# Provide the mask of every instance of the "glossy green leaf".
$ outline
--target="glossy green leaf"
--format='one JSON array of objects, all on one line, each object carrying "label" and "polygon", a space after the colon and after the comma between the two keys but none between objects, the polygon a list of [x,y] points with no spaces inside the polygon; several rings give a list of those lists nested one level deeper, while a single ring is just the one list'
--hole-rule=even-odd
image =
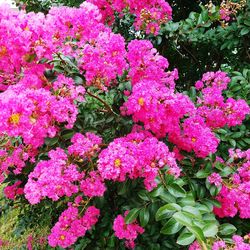
[{"label": "glossy green leaf", "polygon": [[133,222],[137,217],[139,213],[140,209],[136,208],[134,208],[131,210],[130,211],[125,218],[126,225],[127,224],[129,224]]},{"label": "glossy green leaf", "polygon": [[219,233],[223,235],[231,235],[238,230],[237,229],[234,225],[227,223],[223,223],[225,224],[221,224],[219,228]]},{"label": "glossy green leaf", "polygon": [[167,218],[171,217],[176,211],[180,211],[181,209],[181,208],[178,204],[174,203],[170,203],[170,204],[165,205],[159,208],[155,216],[156,220],[157,221]]},{"label": "glossy green leaf", "polygon": [[176,184],[172,184],[172,185],[168,187],[168,190],[173,196],[178,197],[184,197],[186,196],[186,192],[183,188]]},{"label": "glossy green leaf", "polygon": [[208,223],[204,226],[203,231],[205,237],[214,237],[218,232],[218,227],[216,223],[215,222],[213,223]]},{"label": "glossy green leaf", "polygon": [[146,208],[142,208],[144,209],[141,209],[139,213],[140,224],[143,228],[144,227],[148,224],[150,217],[149,210]]},{"label": "glossy green leaf", "polygon": [[173,218],[172,218],[168,220],[164,225],[160,232],[163,234],[170,235],[174,234],[180,231],[180,229],[184,226],[178,222]]},{"label": "glossy green leaf", "polygon": [[185,232],[185,231],[181,233],[177,239],[177,242],[178,244],[183,246],[190,245],[195,239],[196,238],[194,234],[190,232]]}]

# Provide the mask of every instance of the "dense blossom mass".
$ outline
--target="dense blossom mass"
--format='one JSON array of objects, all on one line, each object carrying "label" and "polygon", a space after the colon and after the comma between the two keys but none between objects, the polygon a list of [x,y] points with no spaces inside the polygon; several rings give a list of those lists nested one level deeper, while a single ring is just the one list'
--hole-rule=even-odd
[{"label": "dense blossom mass", "polygon": [[98,220],[100,213],[99,209],[98,209],[93,206],[88,207],[84,215],[82,216],[80,215],[77,207],[70,206],[60,215],[59,220],[52,229],[50,234],[48,238],[49,244],[53,247],[59,246],[65,248],[69,247],[76,242],[78,238],[84,236],[87,230],[90,230],[93,225],[95,225]]},{"label": "dense blossom mass", "polygon": [[151,191],[157,185],[154,180],[158,174],[158,170],[166,166],[170,167],[168,172],[176,177],[180,176],[180,170],[175,160],[173,153],[169,152],[168,148],[164,143],[159,141],[148,132],[134,132],[125,137],[116,139],[105,149],[100,153],[97,167],[103,179],[112,180],[121,182],[125,180],[127,176],[132,179],[139,178],[144,178],[144,184],[147,190]]},{"label": "dense blossom mass", "polygon": [[87,0],[97,6],[98,6],[101,11],[103,21],[109,23],[107,24],[111,24],[114,22],[116,13],[122,16],[129,12],[131,14],[135,16],[134,26],[138,30],[143,30],[148,34],[152,34],[157,35],[160,29],[160,25],[167,22],[167,21],[172,19],[172,9],[167,1],[161,0],[147,0],[141,1],[125,0]]},{"label": "dense blossom mass", "polygon": [[[135,246],[134,240],[138,237],[138,235],[143,233],[144,231],[144,229],[140,226],[138,225],[137,221],[133,221],[132,223],[126,224],[125,221],[124,217],[122,215],[118,215],[114,221],[113,230],[114,228],[115,234],[119,239],[125,239],[126,241],[126,243],[125,243],[127,247],[133,249]],[[125,216],[127,215],[129,211],[125,211]]]},{"label": "dense blossom mass", "polygon": [[[120,34],[116,34],[103,22],[112,23],[115,14],[125,15],[129,12],[135,17],[134,28],[153,34],[157,34],[161,24],[171,19],[172,11],[168,3],[162,0],[146,1],[85,1],[79,8],[53,7],[47,15],[12,11],[7,7],[0,7],[0,136],[1,140],[0,155],[0,184],[9,176],[14,176],[15,181],[4,189],[5,196],[13,200],[24,194],[29,203],[34,205],[47,200],[57,201],[66,197],[71,201],[52,229],[48,239],[50,246],[67,248],[73,244],[97,223],[100,210],[91,204],[95,197],[104,197],[110,183],[138,179],[143,181],[146,191],[151,192],[157,185],[158,177],[171,175],[176,179],[183,174],[178,162],[182,160],[186,151],[199,158],[204,158],[216,152],[220,141],[215,132],[219,128],[240,125],[250,111],[249,107],[244,100],[226,99],[224,93],[230,80],[226,73],[220,71],[205,73],[195,86],[200,93],[195,103],[186,95],[175,90],[175,82],[178,78],[178,69],[170,70],[168,60],[159,54],[150,41],[140,40],[133,40],[126,44],[125,40]],[[216,199],[222,204],[221,208],[215,208],[214,213],[220,217],[232,217],[239,213],[240,218],[250,218],[250,210],[243,204],[248,204],[250,198],[249,165],[250,159],[249,150],[245,152],[237,151],[230,151],[231,158],[237,162],[235,172],[227,182],[217,173],[213,173],[207,178],[210,184],[222,188]],[[117,119],[131,118],[134,126],[131,132],[108,141],[93,131],[89,132],[79,128],[78,121],[82,119],[81,105],[88,100],[85,95],[93,96],[106,105]],[[126,240],[127,248],[134,248],[136,237],[145,231],[136,220],[126,225],[124,216],[118,215],[114,221],[113,229],[116,237]],[[125,79],[132,87],[131,91],[126,90],[123,97],[125,101],[120,108],[121,114],[114,113],[113,109],[95,93],[104,95],[115,89]],[[239,248],[245,244],[242,239],[236,236],[232,239]],[[214,243],[213,249],[225,249],[225,243],[219,241]],[[71,138],[63,140],[63,132],[71,129],[72,134]],[[196,241],[189,249],[198,249],[199,245]],[[56,139],[54,144],[47,141]],[[170,142],[171,146],[167,147],[166,142]],[[17,179],[23,174],[22,179]]]},{"label": "dense blossom mass", "polygon": [[228,181],[223,182],[221,191],[217,197],[217,199],[221,204],[221,208],[215,208],[214,211],[217,216],[222,217],[234,217],[238,212],[240,218],[250,219],[250,207],[245,205],[248,204],[250,200],[250,150],[244,151],[237,150],[237,151],[230,150],[230,155],[233,162],[229,164],[231,168],[236,167],[236,170]]}]

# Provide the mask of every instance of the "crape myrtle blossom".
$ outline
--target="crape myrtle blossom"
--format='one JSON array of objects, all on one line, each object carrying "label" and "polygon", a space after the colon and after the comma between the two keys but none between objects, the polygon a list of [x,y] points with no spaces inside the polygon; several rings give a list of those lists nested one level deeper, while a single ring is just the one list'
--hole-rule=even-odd
[{"label": "crape myrtle blossom", "polygon": [[83,95],[85,91],[84,89],[77,89],[70,93],[70,88],[67,88],[68,94],[64,93],[62,97],[62,90],[57,87],[54,89],[60,93],[55,95],[54,95],[49,91],[43,88],[35,89],[26,89],[23,85],[19,84],[10,87],[4,92],[0,94],[0,107],[3,112],[0,119],[0,126],[1,132],[6,133],[8,136],[13,137],[21,136],[25,144],[30,145],[37,148],[43,144],[46,137],[54,137],[58,130],[57,123],[66,123],[66,127],[71,128],[76,120],[77,113],[78,113],[76,105],[73,103],[78,94],[74,92],[80,90],[81,95]]},{"label": "crape myrtle blossom", "polygon": [[198,81],[195,85],[197,89],[201,90],[202,94],[202,98],[198,100],[199,107],[198,108],[198,112],[201,116],[205,118],[207,125],[212,128],[221,128],[227,125],[230,127],[240,125],[250,111],[250,109],[245,100],[236,100],[232,98],[225,99],[222,94],[223,94],[223,90],[226,90],[230,79],[225,72],[218,71],[216,72],[208,72],[203,75],[202,80]]},{"label": "crape myrtle blossom", "polygon": [[[125,244],[127,248],[134,249],[135,245],[134,241],[138,236],[138,235],[143,233],[144,231],[144,229],[136,222],[138,221],[134,221],[131,223],[127,224],[125,223],[125,219],[122,215],[118,215],[115,219],[113,225],[113,229],[115,233],[115,236],[119,238],[120,239],[124,239],[126,240]],[[129,212],[130,211],[126,211],[124,215],[126,216]]]},{"label": "crape myrtle blossom", "polygon": [[9,199],[10,199],[14,200],[17,195],[21,195],[25,192],[23,192],[23,188],[19,186],[23,183],[21,181],[17,181],[12,185],[10,185],[4,188],[4,195]]},{"label": "crape myrtle blossom", "polygon": [[[106,189],[102,179],[98,173],[93,171],[89,173],[81,172],[78,165],[70,162],[70,159],[76,157],[77,162],[83,162],[84,159],[92,157],[99,149],[99,145],[102,141],[100,137],[92,133],[87,133],[84,135],[77,133],[71,139],[72,144],[68,149],[68,154],[61,148],[48,152],[49,160],[40,161],[29,175],[29,179],[25,186],[24,190],[25,196],[31,204],[36,204],[46,197],[56,201],[61,197],[65,195],[69,197],[81,190],[87,197],[102,196]],[[81,182],[80,189],[76,182]]]},{"label": "crape myrtle blossom", "polygon": [[[232,243],[225,242],[224,240],[217,240],[213,242],[212,241],[211,250],[225,250],[229,249],[236,250],[250,250],[250,248],[249,235],[244,236],[244,238],[238,235],[234,235],[232,238]],[[202,246],[196,241],[189,246],[189,250],[202,250]]]},{"label": "crape myrtle blossom", "polygon": [[58,148],[49,152],[50,160],[46,161],[40,161],[35,168],[34,171],[29,174],[29,178],[27,183],[24,189],[25,196],[31,204],[35,204],[39,203],[42,199],[46,197],[50,198],[54,201],[65,195],[69,197],[73,194],[78,192],[78,186],[74,183],[82,178],[82,174],[77,170],[77,165],[67,163],[67,154],[62,149]]},{"label": "crape myrtle blossom", "polygon": [[[198,98],[197,103],[192,102],[189,97],[174,91],[174,82],[177,78],[171,73],[173,77],[167,78],[164,71],[168,66],[167,61],[158,68],[149,65],[148,60],[156,61],[156,57],[159,57],[157,61],[164,62],[159,55],[150,52],[146,53],[147,60],[143,60],[143,64],[138,64],[138,61],[133,61],[133,56],[129,51],[128,55],[131,67],[129,74],[132,79],[133,86],[132,91],[127,100],[121,108],[122,115],[131,115],[134,122],[142,122],[145,128],[153,132],[159,139],[168,136],[169,141],[175,144],[178,148],[189,152],[193,152],[199,157],[204,158],[211,153],[215,153],[220,140],[215,135],[211,129],[220,128],[226,125],[231,126],[240,125],[250,111],[250,108],[244,100],[235,100],[232,98],[225,100],[222,94],[231,79],[223,72],[209,72],[204,74],[201,80],[196,83],[196,88],[201,90],[202,94],[202,98]],[[134,55],[139,55],[140,48],[139,46],[142,42],[133,41],[132,48],[137,46],[137,51]],[[137,77],[139,73],[140,78],[133,78],[132,70],[136,70],[134,74]],[[143,75],[144,70],[148,72],[146,76]],[[148,47],[147,51],[150,51],[150,47]]]},{"label": "crape myrtle blossom", "polygon": [[[84,2],[79,8],[53,7],[46,16],[40,13],[11,12],[7,7],[0,7],[0,135],[1,139],[0,158],[0,184],[9,175],[17,179],[4,189],[7,198],[14,199],[23,194],[32,205],[37,204],[46,199],[65,202],[64,198],[76,201],[62,213],[49,236],[49,246],[67,248],[73,244],[89,230],[97,221],[100,211],[89,204],[96,197],[103,197],[107,187],[104,181],[115,182],[124,182],[128,179],[143,179],[145,188],[150,191],[157,186],[156,179],[160,171],[178,178],[181,170],[175,161],[184,157],[181,150],[194,153],[202,158],[216,152],[219,141],[213,130],[226,125],[231,126],[240,125],[250,109],[244,100],[224,99],[223,94],[230,80],[224,72],[207,72],[195,86],[201,91],[201,96],[195,104],[188,96],[175,91],[175,81],[179,78],[177,69],[169,70],[168,60],[160,55],[150,41],[134,40],[126,44],[125,39],[119,34],[115,34],[101,21],[107,17],[101,13],[125,12],[129,10],[135,17],[135,27],[156,35],[161,24],[171,18],[171,8],[164,0],[144,1],[99,1],[95,4],[106,8],[106,12],[89,2]],[[90,89],[105,95],[109,90],[118,86],[123,80],[131,83],[132,89],[125,90],[124,95],[126,101],[121,108],[121,114],[131,116],[134,123],[142,125],[140,129],[136,125],[131,133],[118,138],[108,138],[109,144],[103,144],[102,138],[91,132],[82,133],[82,128],[78,127],[80,103],[85,101],[85,94],[90,94]],[[224,186],[217,198],[222,204],[221,210],[214,210],[219,217],[233,216],[239,212],[240,218],[249,218],[249,210],[242,205],[249,201],[249,152],[229,152],[235,158],[245,158],[225,186],[218,175],[212,174],[209,179],[212,184]],[[135,246],[134,240],[145,230],[135,221],[126,226],[123,215],[118,215],[113,226],[116,237],[126,240],[126,246],[131,248]],[[63,140],[62,132],[65,128],[74,130],[71,140]],[[46,138],[54,138],[58,139],[57,146],[44,144]],[[166,138],[174,146],[174,152],[170,152],[169,148],[161,139]],[[81,83],[75,80],[75,74],[82,79]],[[74,73],[68,72],[68,68],[73,69]],[[22,183],[18,179],[20,175],[22,179]],[[237,244],[242,244],[238,238]],[[217,242],[217,247],[223,246]]]},{"label": "crape myrtle blossom", "polygon": [[109,146],[100,153],[97,167],[103,179],[123,182],[127,178],[135,179],[136,178],[144,178],[144,184],[147,190],[151,191],[156,186],[155,179],[158,174],[158,171],[165,166],[169,166],[169,173],[177,177],[180,175],[180,170],[175,161],[174,154],[170,152],[168,148],[164,143],[159,141],[148,132],[133,132],[125,137],[115,139]]},{"label": "crape myrtle blossom", "polygon": [[[236,150],[236,152],[230,149],[230,155],[234,161],[231,163],[230,167],[237,167],[236,172],[231,175],[228,182],[223,182],[222,188],[220,192],[216,198],[221,204],[221,208],[214,208],[214,212],[217,216],[222,218],[225,217],[234,217],[238,212],[240,218],[250,218],[250,210],[249,206],[245,206],[250,202],[250,150],[244,151]],[[237,163],[235,161],[236,159]]]},{"label": "crape myrtle blossom", "polygon": [[95,225],[98,220],[100,213],[99,209],[93,206],[88,207],[85,212],[83,216],[79,215],[78,208],[70,205],[60,216],[58,221],[55,225],[51,230],[51,234],[48,237],[49,245],[53,247],[58,247],[66,248],[70,246],[76,242],[79,237],[83,237],[85,235],[86,231],[91,229]]},{"label": "crape myrtle blossom", "polygon": [[152,34],[157,35],[160,29],[161,24],[169,21],[172,17],[172,9],[168,3],[164,0],[147,0],[139,1],[125,0],[127,1],[119,0],[87,0],[90,2],[98,6],[101,11],[102,17],[102,21],[108,23],[110,26],[114,21],[115,13],[119,13],[122,17],[127,11],[131,14],[135,15],[135,20],[134,25],[137,30],[143,30],[148,34]]}]

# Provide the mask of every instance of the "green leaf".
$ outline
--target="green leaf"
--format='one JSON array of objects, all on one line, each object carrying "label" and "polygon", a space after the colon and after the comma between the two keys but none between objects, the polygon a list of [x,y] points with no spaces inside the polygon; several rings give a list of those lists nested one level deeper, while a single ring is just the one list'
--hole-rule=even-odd
[{"label": "green leaf", "polygon": [[232,139],[230,139],[229,142],[234,148],[236,145],[236,141]]},{"label": "green leaf", "polygon": [[192,216],[188,213],[187,213],[184,211],[178,211],[180,212],[176,212],[173,216],[174,219],[181,224],[187,226],[192,226],[192,224],[193,216]]},{"label": "green leaf", "polygon": [[179,236],[177,239],[177,243],[180,245],[184,246],[189,245],[195,240],[195,235],[190,232],[187,232],[183,231]]},{"label": "green leaf", "polygon": [[192,217],[201,219],[201,214],[197,208],[190,206],[186,206],[182,208],[182,211],[189,213]]},{"label": "green leaf", "polygon": [[168,187],[168,190],[173,196],[178,197],[184,197],[186,196],[186,192],[183,188],[176,184],[172,184],[172,185]]},{"label": "green leaf", "polygon": [[231,235],[238,230],[237,229],[234,225],[227,223],[223,223],[225,224],[220,225],[219,229],[219,233],[223,235]]},{"label": "green leaf", "polygon": [[160,232],[163,234],[169,235],[177,233],[183,226],[184,225],[182,225],[173,218],[171,218],[171,219],[167,221],[163,227]]},{"label": "green leaf", "polygon": [[136,208],[134,208],[131,210],[130,211],[125,218],[126,225],[127,224],[129,224],[133,222],[137,217],[139,213],[140,209]]},{"label": "green leaf", "polygon": [[196,174],[196,177],[199,178],[205,178],[211,174],[211,172],[205,169],[201,169],[203,170],[199,170]]},{"label": "green leaf", "polygon": [[147,208],[143,208],[140,212],[139,214],[140,224],[143,228],[144,227],[148,224],[150,216],[149,211]]},{"label": "green leaf", "polygon": [[177,203],[181,206],[193,206],[195,205],[195,201],[193,196],[192,193],[188,193],[190,194],[187,194],[187,196],[183,198],[179,198]]},{"label": "green leaf", "polygon": [[218,186],[218,187],[214,185],[211,185],[209,189],[209,191],[211,195],[211,196],[215,197],[213,196],[217,196],[220,191],[222,187],[223,186]]},{"label": "green leaf", "polygon": [[202,230],[198,227],[196,226],[190,226],[192,227],[187,227],[187,228],[190,232],[194,234],[199,242],[205,242],[206,240]]},{"label": "green leaf", "polygon": [[157,211],[155,216],[156,220],[157,221],[167,218],[171,217],[176,211],[180,211],[181,209],[181,208],[178,204],[172,203],[165,205],[159,208],[158,211]]},{"label": "green leaf", "polygon": [[175,203],[176,201],[175,197],[165,190],[160,194],[160,195],[159,197],[164,201],[168,203]]},{"label": "green leaf", "polygon": [[227,134],[229,132],[227,130],[223,129],[218,129],[217,132],[221,134]]},{"label": "green leaf", "polygon": [[70,131],[64,131],[62,137],[64,140],[68,140],[68,139],[72,138],[73,134],[74,136],[74,131],[68,130]]},{"label": "green leaf", "polygon": [[224,167],[222,171],[220,173],[221,178],[222,177],[226,177],[233,173],[235,171],[230,167]]},{"label": "green leaf", "polygon": [[203,229],[204,236],[207,237],[214,237],[218,232],[218,227],[216,223],[211,223],[211,222],[207,224],[206,224]]},{"label": "green leaf", "polygon": [[159,186],[151,192],[150,193],[149,195],[152,197],[157,197],[161,195],[164,191],[163,185],[162,187],[161,185]]},{"label": "green leaf", "polygon": [[149,193],[145,190],[142,190],[138,192],[138,194],[139,198],[145,201],[149,201],[149,198],[147,194]]},{"label": "green leaf", "polygon": [[236,138],[240,138],[242,135],[242,133],[240,132],[234,132],[231,136],[231,138],[236,139]]},{"label": "green leaf", "polygon": [[221,206],[220,202],[216,200],[212,199],[207,199],[201,202],[208,206],[211,206],[211,209],[213,209],[213,206],[220,208]]},{"label": "green leaf", "polygon": [[242,35],[243,36],[249,33],[250,32],[250,28],[245,27],[241,30],[240,35]]},{"label": "green leaf", "polygon": [[59,139],[58,137],[53,137],[55,138],[46,138],[45,140],[45,144],[49,146],[53,146],[53,145],[57,144],[57,143]]}]

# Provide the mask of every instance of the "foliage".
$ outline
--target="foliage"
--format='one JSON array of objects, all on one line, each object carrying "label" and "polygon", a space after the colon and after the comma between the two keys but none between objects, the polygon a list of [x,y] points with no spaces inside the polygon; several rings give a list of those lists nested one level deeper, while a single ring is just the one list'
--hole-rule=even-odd
[{"label": "foliage", "polygon": [[[5,8],[0,9],[0,89],[0,103],[2,114],[0,121],[1,142],[0,147],[0,182],[7,186],[0,204],[3,218],[18,207],[18,220],[12,235],[13,239],[32,234],[27,243],[39,249],[62,249],[72,245],[76,249],[123,249],[127,248],[144,249],[217,249],[229,247],[233,249],[249,249],[249,209],[244,206],[249,200],[249,135],[250,73],[249,66],[250,6],[249,1],[224,18],[220,1],[212,3],[192,1],[168,1],[173,8],[173,21],[167,6],[164,18],[149,17],[140,11],[159,12],[159,5],[166,1],[142,1],[135,6],[132,1],[124,8],[124,1],[117,1],[111,10],[112,16],[108,12],[112,1],[100,1],[96,3],[106,18],[100,20],[99,10],[88,1],[78,9],[60,7],[49,10],[52,6],[65,5],[79,7],[82,1],[24,1],[18,3],[29,11],[44,12],[46,16],[34,14],[15,14]],[[13,243],[5,235],[0,241],[0,246],[11,247]],[[26,247],[23,241],[14,242],[16,248]],[[43,228],[40,236],[35,231]],[[49,240],[44,242],[45,234]]]}]

